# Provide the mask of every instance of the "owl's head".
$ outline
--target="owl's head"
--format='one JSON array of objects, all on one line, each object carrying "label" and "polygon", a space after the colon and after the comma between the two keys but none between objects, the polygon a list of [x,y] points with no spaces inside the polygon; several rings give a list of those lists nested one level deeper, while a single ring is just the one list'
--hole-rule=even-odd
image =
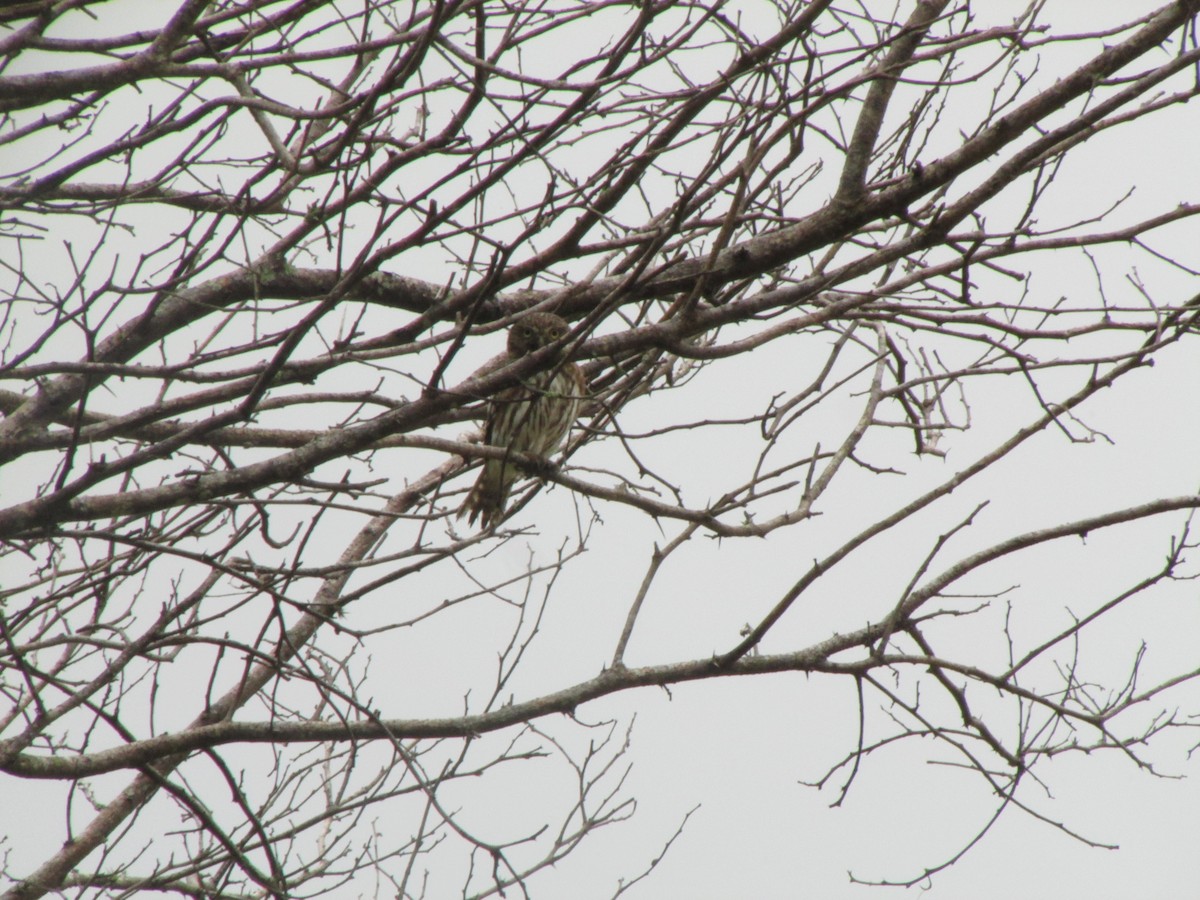
[{"label": "owl's head", "polygon": [[551,313],[540,312],[527,315],[510,327],[507,347],[510,355],[516,357],[526,355],[562,339],[569,331],[569,325],[565,320]]}]

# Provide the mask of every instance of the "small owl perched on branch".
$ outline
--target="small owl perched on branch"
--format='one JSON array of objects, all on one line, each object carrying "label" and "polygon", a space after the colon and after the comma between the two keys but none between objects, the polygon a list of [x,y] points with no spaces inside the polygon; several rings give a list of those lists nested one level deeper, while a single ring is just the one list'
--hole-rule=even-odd
[{"label": "small owl perched on branch", "polygon": [[[485,444],[546,458],[557,450],[576,418],[586,387],[581,370],[572,361],[561,361],[548,370],[538,372],[492,398],[484,435]],[[482,471],[459,511],[459,517],[466,515],[471,525],[480,517],[484,528],[491,527],[503,514],[510,489],[521,473],[516,464],[507,460],[484,460]],[[569,331],[568,322],[551,313],[534,313],[524,317],[509,329],[507,351],[510,360],[518,359],[563,338]]]}]

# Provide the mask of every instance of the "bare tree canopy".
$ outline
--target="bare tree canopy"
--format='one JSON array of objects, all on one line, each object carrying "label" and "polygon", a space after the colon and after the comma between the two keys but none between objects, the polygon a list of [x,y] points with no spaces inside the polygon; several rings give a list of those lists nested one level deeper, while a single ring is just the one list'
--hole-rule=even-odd
[{"label": "bare tree canopy", "polygon": [[[656,796],[631,762],[678,775],[699,805],[706,787],[683,772],[725,743],[783,766],[786,784],[725,771],[746,793],[816,795],[825,807],[870,803],[867,771],[930,772],[983,811],[897,868],[862,847],[851,880],[926,885],[986,840],[1004,812],[1097,846],[1109,842],[1052,804],[1056,761],[1119,759],[1132,779],[1179,774],[1200,718],[1192,512],[1200,506],[1196,388],[1200,302],[1197,0],[1144,5],[1065,3],[951,2],[446,0],[30,0],[0,3],[0,273],[0,777],[3,896],[378,897],[655,895],[703,811],[642,830],[638,854],[593,852]],[[576,419],[566,438],[497,441],[505,402]],[[638,743],[678,694],[705,736],[682,751]],[[457,514],[486,460],[520,476],[475,524]],[[505,333],[533,311],[561,316],[568,329],[503,355]],[[784,747],[731,725],[740,707],[802,742]],[[1150,446],[1136,462],[1121,452],[1126,434]]]}]

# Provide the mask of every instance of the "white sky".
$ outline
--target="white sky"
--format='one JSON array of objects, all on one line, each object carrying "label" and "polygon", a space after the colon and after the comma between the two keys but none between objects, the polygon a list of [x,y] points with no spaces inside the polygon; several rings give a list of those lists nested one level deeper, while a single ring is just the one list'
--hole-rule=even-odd
[{"label": "white sky", "polygon": [[[907,878],[948,858],[990,815],[994,805],[977,774],[928,762],[953,759],[924,742],[902,745],[867,758],[844,805],[832,809],[844,770],[822,792],[807,786],[854,745],[856,706],[852,682],[842,677],[788,674],[635,691],[580,707],[582,721],[635,718],[626,793],[639,799],[632,822],[603,830],[561,867],[543,875],[533,896],[590,898],[611,896],[616,879],[648,865],[688,811],[700,806],[656,872],[629,893],[630,897],[880,897],[895,891],[854,886],[846,878]],[[767,653],[798,649],[877,617],[893,603],[933,541],[986,499],[990,506],[946,549],[933,570],[1005,536],[1161,497],[1197,492],[1200,421],[1193,398],[1200,377],[1200,359],[1186,343],[1084,408],[1083,420],[1113,440],[1071,445],[1056,431],[1039,436],[991,473],[839,567],[789,612],[761,649]],[[1120,851],[1093,849],[1013,809],[956,865],[936,876],[925,899],[1200,897],[1200,798],[1190,733],[1161,736],[1151,757],[1167,779],[1141,772],[1118,754],[1067,755],[1037,770],[1050,792],[1025,794],[1043,814],[1092,839],[1120,844]],[[696,658],[730,648],[742,624],[756,621],[809,565],[870,521],[964,466],[1035,414],[1029,391],[1010,376],[972,386],[973,429],[946,436],[947,458],[899,456],[899,434],[863,445],[878,464],[905,464],[906,478],[848,473],[822,503],[819,517],[764,542],[696,540],[667,562],[643,612],[626,660],[631,666]],[[947,628],[944,652],[960,662],[995,663],[1005,646],[996,636],[1011,601],[1013,634],[1044,637],[1153,570],[1182,516],[1028,551],[963,584],[963,592],[1012,589],[971,625]],[[589,678],[607,662],[655,542],[664,545],[679,529],[609,504],[586,552],[564,573],[512,689],[521,700]],[[371,658],[371,693],[384,717],[453,716],[467,691],[481,696],[493,677],[496,653],[515,624],[511,606],[482,600],[366,642],[356,659]],[[1041,220],[1078,220],[1136,188],[1117,223],[1197,199],[1197,110],[1189,106],[1088,144],[1056,183]],[[1086,666],[1117,685],[1143,639],[1152,647],[1142,675],[1148,684],[1194,660],[1200,613],[1195,582],[1182,582],[1140,599],[1086,633]],[[822,337],[769,345],[734,367],[713,366],[669,399],[679,420],[763,409],[782,381],[804,385],[822,364]],[[527,817],[531,832],[546,818],[545,805],[565,789],[561,768],[533,761],[462,791],[449,789],[484,835]],[[647,460],[685,482],[689,504],[700,505],[747,470],[756,451],[717,434],[702,441],[660,441],[644,447]],[[60,787],[6,778],[1,783],[0,826],[13,868],[21,869],[61,841]],[[531,555],[545,561],[573,534],[574,505],[567,490],[545,491],[523,515],[539,532],[473,564],[480,571],[521,571]],[[354,629],[390,625],[464,589],[462,576],[438,570],[385,590],[352,608],[345,623]],[[1124,278],[1132,264],[1167,304],[1195,293],[1197,281],[1116,246],[1102,249],[1107,291],[1133,305],[1138,295]],[[1096,280],[1081,255],[1041,255],[1029,261],[1029,289],[1045,297],[1095,295]],[[1132,17],[1141,4],[1050,1],[1045,19],[1079,31]],[[394,490],[436,456],[383,451],[373,464]],[[840,440],[838,416],[855,417],[858,404],[819,412],[792,437],[798,443]],[[1152,235],[1154,249],[1195,257],[1200,235],[1194,222]],[[429,897],[449,896],[463,876],[450,854],[431,876]],[[601,467],[621,458],[609,443],[578,454],[575,465]],[[659,408],[635,404],[620,419],[627,432],[647,427]],[[537,725],[568,743],[587,739],[557,717]],[[463,354],[463,371],[500,347],[495,335]],[[1024,3],[978,3],[981,11],[1004,22]],[[170,812],[136,826],[147,835],[179,826]],[[195,712],[187,705],[164,711],[160,727],[183,725]],[[121,789],[124,775],[97,780],[98,794]],[[404,317],[379,312],[368,321],[394,329]],[[1196,709],[1194,686],[1178,693],[1181,708]],[[32,482],[0,486],[8,501]],[[341,461],[317,474],[337,478]]]}]

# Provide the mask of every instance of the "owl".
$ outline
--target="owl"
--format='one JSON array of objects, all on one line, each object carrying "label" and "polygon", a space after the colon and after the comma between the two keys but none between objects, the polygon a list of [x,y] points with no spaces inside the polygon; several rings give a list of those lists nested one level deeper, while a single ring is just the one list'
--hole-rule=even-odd
[{"label": "owl", "polygon": [[[559,448],[575,420],[586,388],[582,371],[571,361],[560,361],[549,369],[538,372],[494,396],[491,401],[484,434],[485,444],[540,457],[548,457]],[[503,515],[510,489],[521,473],[519,467],[509,460],[486,459],[476,482],[459,511],[472,525],[479,518],[485,528],[493,526]],[[555,314],[534,313],[524,317],[509,329],[507,351],[510,362],[563,339],[569,331],[568,323]]]}]

